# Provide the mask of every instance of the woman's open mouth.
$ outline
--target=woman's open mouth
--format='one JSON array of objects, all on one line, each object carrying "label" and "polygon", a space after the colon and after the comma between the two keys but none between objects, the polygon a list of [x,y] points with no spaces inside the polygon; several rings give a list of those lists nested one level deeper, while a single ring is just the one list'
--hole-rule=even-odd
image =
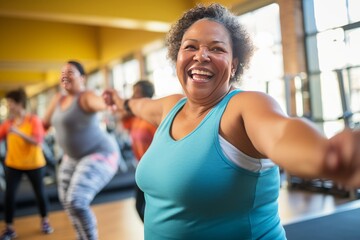
[{"label": "woman's open mouth", "polygon": [[188,75],[196,82],[206,82],[210,80],[214,75],[213,73],[207,70],[201,69],[193,69],[189,71]]}]

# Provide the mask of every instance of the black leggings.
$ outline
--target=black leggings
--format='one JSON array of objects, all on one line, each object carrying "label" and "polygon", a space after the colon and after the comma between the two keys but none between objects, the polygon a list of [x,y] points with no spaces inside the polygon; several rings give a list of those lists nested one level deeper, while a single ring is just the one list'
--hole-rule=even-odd
[{"label": "black leggings", "polygon": [[41,217],[46,217],[48,209],[48,200],[46,196],[44,187],[43,178],[45,174],[45,168],[47,167],[42,167],[38,169],[32,170],[19,170],[8,167],[5,167],[6,190],[5,193],[5,222],[12,225],[14,216],[15,208],[15,197],[17,189],[21,181],[23,174],[27,175],[28,179],[29,179],[34,190],[38,205]]}]

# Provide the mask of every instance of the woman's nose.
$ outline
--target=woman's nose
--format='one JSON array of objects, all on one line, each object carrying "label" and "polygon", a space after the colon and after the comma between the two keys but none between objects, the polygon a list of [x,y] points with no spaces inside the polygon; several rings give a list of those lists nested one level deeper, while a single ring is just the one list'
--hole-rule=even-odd
[{"label": "woman's nose", "polygon": [[201,62],[203,62],[210,61],[210,59],[208,51],[205,49],[199,49],[196,53],[194,57],[194,60]]}]

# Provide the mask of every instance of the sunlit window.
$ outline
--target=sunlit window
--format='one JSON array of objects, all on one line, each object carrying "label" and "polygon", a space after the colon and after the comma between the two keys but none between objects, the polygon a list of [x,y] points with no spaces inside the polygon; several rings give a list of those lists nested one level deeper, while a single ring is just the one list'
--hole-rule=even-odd
[{"label": "sunlit window", "polygon": [[348,5],[349,13],[350,23],[351,23],[355,22],[360,21],[360,10],[359,12],[360,6],[360,1],[358,0],[348,0]]},{"label": "sunlit window", "polygon": [[325,117],[326,115],[325,119],[335,119],[342,115],[341,106],[341,101],[340,96],[339,85],[336,73],[334,72],[333,72],[326,71],[321,73],[320,78],[322,88],[321,89],[322,102],[327,103],[327,104],[323,109],[323,113]]},{"label": "sunlit window", "polygon": [[347,10],[346,5],[346,0],[314,0],[314,9],[317,29],[320,31],[336,27],[342,26],[348,24]]},{"label": "sunlit window", "polygon": [[360,30],[359,28],[355,28],[357,29],[349,30],[346,33],[347,45],[348,43],[346,54],[348,58],[347,57],[347,61],[348,65],[355,66],[360,66]]},{"label": "sunlit window", "polygon": [[88,75],[86,84],[87,88],[93,90],[95,93],[100,94],[101,94],[105,87],[105,82],[104,75],[100,72],[102,71],[97,71]]},{"label": "sunlit window", "polygon": [[49,102],[58,91],[59,91],[58,86],[57,86],[50,88],[45,91],[44,91],[37,95],[32,97],[29,99],[28,110],[38,115],[38,116],[42,118],[44,115],[48,107],[49,103]]},{"label": "sunlit window", "polygon": [[[349,86],[351,92],[350,93],[350,97],[349,102],[350,108],[352,111],[353,112],[360,112],[360,68],[358,67],[356,68],[352,68],[347,71],[348,73],[348,79],[351,79],[351,81],[349,81],[351,85],[352,86]],[[360,121],[360,118],[359,120],[356,121]]]},{"label": "sunlit window", "polygon": [[336,69],[344,67],[346,63],[346,51],[344,39],[344,33],[343,29],[339,28],[338,29],[326,31],[318,34],[317,37],[318,45],[317,43],[318,50],[319,66],[321,71]]},{"label": "sunlit window", "polygon": [[139,63],[137,59],[132,59],[119,64],[118,64],[113,67],[113,73],[112,71],[113,79],[113,85],[116,90],[118,90],[121,96],[124,97],[128,98],[132,96],[132,92],[133,84],[139,80],[140,80],[140,67]]},{"label": "sunlit window", "polygon": [[356,0],[303,0],[305,23],[308,65],[311,93],[312,91],[312,110],[315,118],[320,118],[325,120],[323,127],[327,135],[330,136],[340,130],[347,124],[351,125],[355,121],[359,121],[359,119],[351,118],[344,120],[336,120],[350,112],[355,112],[359,111],[360,105],[360,57],[360,31],[359,24],[355,22],[360,20],[360,12],[359,14],[360,1]]},{"label": "sunlit window", "polygon": [[256,50],[252,58],[250,67],[244,74],[240,87],[246,90],[253,90],[266,92],[277,100],[284,110],[286,109],[285,90],[283,75],[284,77],[282,50],[279,11],[279,6],[276,4],[272,4],[267,6],[239,16],[240,23],[243,24],[251,35],[255,45]]},{"label": "sunlit window", "polygon": [[161,47],[149,51],[145,57],[145,63],[148,79],[154,83],[155,91],[155,98],[164,96],[175,93],[182,93],[181,85],[178,80],[176,75],[175,68],[172,63],[168,60],[166,56],[167,52],[167,47]]},{"label": "sunlit window", "polygon": [[6,119],[8,112],[6,99],[4,98],[3,97],[0,101],[0,122],[1,122]]}]

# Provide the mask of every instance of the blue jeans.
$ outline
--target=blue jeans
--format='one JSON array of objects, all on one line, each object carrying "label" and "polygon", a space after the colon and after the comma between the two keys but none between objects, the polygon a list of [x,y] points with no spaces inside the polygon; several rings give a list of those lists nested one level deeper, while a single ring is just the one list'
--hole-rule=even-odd
[{"label": "blue jeans", "polygon": [[118,163],[118,154],[113,154],[109,156],[105,156],[101,154],[95,153],[84,157],[80,159],[73,159],[65,155],[59,167],[58,182],[59,199],[68,215],[77,233],[77,239],[86,240],[94,240],[98,239],[97,221],[95,216],[91,209],[90,204],[96,195],[113,177],[117,171]]}]

